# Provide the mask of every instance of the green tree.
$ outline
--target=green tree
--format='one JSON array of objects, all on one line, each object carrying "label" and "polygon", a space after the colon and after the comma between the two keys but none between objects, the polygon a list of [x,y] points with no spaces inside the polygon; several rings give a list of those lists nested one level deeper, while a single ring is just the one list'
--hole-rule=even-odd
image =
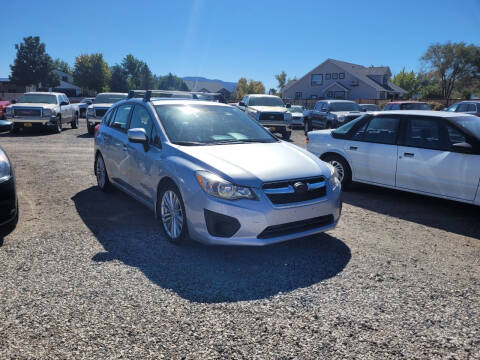
[{"label": "green tree", "polygon": [[140,85],[141,89],[153,89],[154,87],[154,80],[153,75],[148,66],[146,63],[143,63],[139,71]]},{"label": "green tree", "polygon": [[176,76],[171,73],[168,74],[164,76],[160,76],[158,79],[158,89],[161,90],[174,90],[187,91],[189,90],[186,84],[182,78]]},{"label": "green tree", "polygon": [[82,54],[76,58],[73,74],[74,82],[83,89],[89,89],[97,92],[108,91],[111,77],[110,71],[107,63],[105,62],[101,53],[89,54]]},{"label": "green tree", "polygon": [[268,92],[268,94],[273,95],[277,95],[277,92],[275,88],[270,88]]},{"label": "green tree", "polygon": [[34,37],[30,36],[24,38],[22,43],[14,45],[17,52],[13,65],[10,65],[11,70],[10,81],[16,84],[25,86],[34,85],[40,87],[54,87],[59,85],[60,83],[58,76],[54,71],[55,69],[52,58],[46,53],[46,48],[45,44],[40,42],[40,38],[38,36]]},{"label": "green tree", "polygon": [[475,59],[478,49],[475,45],[467,45],[463,42],[457,43],[448,42],[444,44],[437,43],[431,45],[421,59],[430,71],[434,73],[440,81],[442,96],[446,101],[447,106],[448,106],[451,95],[458,81],[464,79],[473,78],[475,71]]},{"label": "green tree", "polygon": [[71,75],[72,74],[72,70],[69,64],[59,58],[57,58],[53,60],[54,66],[56,70],[59,70]]},{"label": "green tree", "polygon": [[280,93],[282,92],[287,82],[287,75],[285,71],[282,71],[280,74],[276,74],[275,77],[278,83],[277,87]]},{"label": "green tree", "polygon": [[142,84],[141,73],[142,67],[146,65],[144,62],[130,54],[126,55],[121,64],[127,75],[128,79],[127,78],[129,89],[142,89]]},{"label": "green tree", "polygon": [[264,94],[265,92],[265,88],[262,82],[253,80],[249,80],[248,83],[246,78],[242,77],[237,83],[236,90],[236,97],[237,99],[241,99],[247,94]]},{"label": "green tree", "polygon": [[404,67],[401,72],[397,74],[393,77],[392,82],[396,85],[402,88],[408,92],[408,96],[411,97],[418,94],[419,90],[419,82],[416,75],[414,71],[406,72]]},{"label": "green tree", "polygon": [[111,74],[110,85],[110,91],[119,92],[126,92],[129,90],[128,87],[128,80],[127,82],[128,77],[123,67],[117,64],[113,66],[112,66],[110,70]]}]

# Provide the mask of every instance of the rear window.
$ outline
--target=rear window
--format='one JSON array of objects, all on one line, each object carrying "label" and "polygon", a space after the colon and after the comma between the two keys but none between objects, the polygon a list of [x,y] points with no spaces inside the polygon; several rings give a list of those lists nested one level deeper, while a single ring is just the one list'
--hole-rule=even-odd
[{"label": "rear window", "polygon": [[401,110],[431,110],[431,107],[426,103],[402,103],[400,107]]}]

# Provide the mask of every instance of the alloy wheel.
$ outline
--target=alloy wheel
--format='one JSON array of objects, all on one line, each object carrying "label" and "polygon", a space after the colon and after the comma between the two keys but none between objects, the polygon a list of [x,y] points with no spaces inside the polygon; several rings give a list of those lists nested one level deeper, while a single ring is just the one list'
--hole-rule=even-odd
[{"label": "alloy wheel", "polygon": [[184,215],[182,210],[182,206],[180,200],[173,190],[167,190],[163,195],[161,202],[161,217],[163,226],[165,231],[170,238],[175,239],[179,238],[182,233],[184,222]]},{"label": "alloy wheel", "polygon": [[98,186],[102,189],[105,187],[106,181],[106,173],[104,161],[102,157],[100,155],[97,160],[96,169],[96,174]]},{"label": "alloy wheel", "polygon": [[345,171],[343,166],[339,161],[335,160],[332,160],[328,162],[336,169],[340,182],[342,182],[344,178],[345,175]]}]

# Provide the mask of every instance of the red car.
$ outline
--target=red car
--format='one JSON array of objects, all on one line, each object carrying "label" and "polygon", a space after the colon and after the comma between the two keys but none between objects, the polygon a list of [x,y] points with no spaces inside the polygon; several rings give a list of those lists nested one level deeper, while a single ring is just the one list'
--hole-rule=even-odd
[{"label": "red car", "polygon": [[6,119],[6,110],[5,108],[11,104],[10,101],[1,101],[0,99],[0,120],[2,120]]},{"label": "red car", "polygon": [[410,101],[393,101],[395,102],[390,102],[386,104],[383,110],[385,111],[390,110],[432,110],[432,108],[428,104],[424,102]]}]

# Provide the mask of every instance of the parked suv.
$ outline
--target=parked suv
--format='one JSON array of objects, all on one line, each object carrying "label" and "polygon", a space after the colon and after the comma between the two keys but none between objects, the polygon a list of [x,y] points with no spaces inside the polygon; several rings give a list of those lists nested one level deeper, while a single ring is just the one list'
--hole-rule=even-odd
[{"label": "parked suv", "polygon": [[77,104],[71,104],[67,96],[63,93],[45,92],[26,92],[18,101],[18,102],[7,107],[7,119],[13,123],[12,133],[17,132],[20,128],[47,127],[58,133],[62,131],[63,124],[70,124],[72,128],[78,128],[79,109]]},{"label": "parked suv", "polygon": [[346,123],[362,115],[362,111],[358,104],[352,101],[344,100],[321,100],[316,103],[313,110],[308,110],[304,112],[304,126],[305,134],[317,128],[335,128]]},{"label": "parked suv", "polygon": [[428,104],[424,102],[412,101],[393,101],[395,102],[390,102],[386,104],[383,110],[385,111],[392,110],[432,110],[431,106]]},{"label": "parked suv", "polygon": [[152,94],[149,90],[143,99],[132,97],[117,103],[108,111],[97,132],[94,148],[95,160],[94,168],[99,188],[105,190],[114,185],[153,210],[167,239],[173,242],[179,242],[188,237],[195,240],[212,244],[239,245],[265,245],[318,233],[335,227],[340,217],[341,207],[340,195],[341,187],[334,169],[313,155],[294,145],[277,139],[260,124],[235,107],[219,103],[182,99],[151,99]]},{"label": "parked suv", "polygon": [[290,104],[285,105],[281,98],[272,95],[256,94],[250,94],[245,96],[243,100],[237,106],[253,119],[257,121],[262,125],[269,129],[272,132],[280,133],[283,139],[288,140],[291,135],[291,127],[290,123],[292,119],[292,114],[287,110],[290,108]]},{"label": "parked suv", "polygon": [[94,99],[92,104],[88,106],[86,114],[86,118],[87,128],[89,134],[94,134],[95,125],[99,124],[102,120],[103,117],[111,106],[115,103],[124,99],[127,97],[127,93],[99,93]]},{"label": "parked suv", "polygon": [[464,113],[473,115],[478,116],[480,117],[480,101],[478,100],[476,101],[464,101],[456,103],[450,106],[446,111],[451,112]]}]

